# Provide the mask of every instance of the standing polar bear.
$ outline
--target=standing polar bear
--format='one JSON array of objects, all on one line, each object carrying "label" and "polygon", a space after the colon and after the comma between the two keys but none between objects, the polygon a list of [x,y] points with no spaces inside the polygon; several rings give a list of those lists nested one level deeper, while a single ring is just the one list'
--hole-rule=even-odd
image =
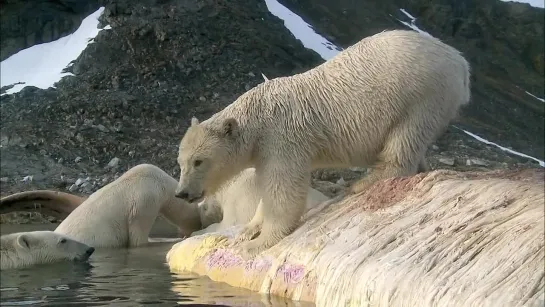
[{"label": "standing polar bear", "polygon": [[0,238],[0,270],[19,268],[26,267],[34,265],[64,261],[86,261],[94,252],[94,248],[71,238],[51,231],[33,231],[29,232],[22,232],[3,235]]},{"label": "standing polar bear", "polygon": [[456,116],[461,106],[470,102],[470,66],[459,51],[433,37],[409,30],[394,30],[379,33],[363,39],[328,61],[304,73],[269,80],[248,91],[227,107],[201,123],[195,117],[180,142],[178,160],[181,173],[176,195],[183,199],[194,201],[215,192],[221,185],[245,168],[254,167],[262,200],[253,218],[235,240],[245,252],[254,255],[274,245],[295,229],[304,210],[312,170],[318,168],[359,166],[372,168],[368,175],[351,186],[350,193],[362,192],[376,181],[392,177],[406,176],[427,170],[425,151]]},{"label": "standing polar bear", "polygon": [[[235,175],[233,180],[225,184],[213,195],[206,197],[202,202],[198,204],[201,223],[204,229],[192,233],[192,235],[197,235],[211,232],[220,231],[233,226],[247,223],[252,219],[261,200],[255,174],[255,168],[248,168]],[[308,186],[308,194],[306,202],[306,211],[321,203],[323,203],[330,198],[314,188]]]},{"label": "standing polar bear", "polygon": [[225,182],[247,167],[254,167],[262,200],[253,218],[235,240],[251,256],[274,245],[295,229],[303,213],[312,169],[329,167],[370,166],[373,170],[349,189],[351,193],[361,192],[378,180],[394,177],[411,175],[426,170],[425,151],[456,116],[460,107],[470,101],[470,66],[459,51],[435,38],[408,30],[394,30],[382,32],[364,39],[317,67],[301,74],[269,80],[246,92],[230,105],[201,123],[194,117],[180,143],[178,159],[181,174],[176,194],[183,199],[194,201],[214,192]]}]

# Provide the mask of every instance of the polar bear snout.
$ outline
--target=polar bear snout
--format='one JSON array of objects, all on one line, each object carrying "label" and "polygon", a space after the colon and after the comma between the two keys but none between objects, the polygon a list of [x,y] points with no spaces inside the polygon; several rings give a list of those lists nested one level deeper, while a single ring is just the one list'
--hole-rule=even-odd
[{"label": "polar bear snout", "polygon": [[196,192],[192,192],[185,188],[178,188],[175,193],[176,197],[184,200],[190,202],[197,202],[201,201],[204,197],[204,191]]},{"label": "polar bear snout", "polygon": [[86,254],[86,255],[90,256],[94,253],[95,249],[94,247],[91,247],[87,249]]},{"label": "polar bear snout", "polygon": [[76,257],[74,260],[79,261],[87,261],[90,257],[95,251],[95,249],[94,247],[90,247],[86,249],[84,253]]},{"label": "polar bear snout", "polygon": [[175,195],[176,197],[181,199],[186,200],[189,198],[189,193],[184,190],[176,190]]},{"label": "polar bear snout", "polygon": [[176,188],[175,193],[175,197],[176,197],[189,202],[197,202],[201,201],[204,197],[205,193],[203,188],[198,180],[189,181],[185,176],[183,177],[181,176]]}]

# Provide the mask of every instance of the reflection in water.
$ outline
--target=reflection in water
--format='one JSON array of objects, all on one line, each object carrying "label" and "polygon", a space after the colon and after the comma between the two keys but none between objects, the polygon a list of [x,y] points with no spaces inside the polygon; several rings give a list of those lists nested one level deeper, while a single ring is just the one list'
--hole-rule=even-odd
[{"label": "reflection in water", "polygon": [[[165,262],[165,255],[173,243],[156,243],[151,246],[131,249],[98,249],[91,257],[89,263],[65,262],[20,269],[3,271],[0,275],[0,306],[11,306],[35,305],[44,306],[136,306],[140,305],[163,306],[185,305],[190,306],[295,306],[307,307],[314,304],[291,301],[281,298],[267,296],[212,281],[205,277],[201,277],[191,274],[183,274],[171,273]],[[34,225],[11,225],[9,232],[48,229],[48,227],[38,228]],[[8,233],[6,228],[2,224],[2,234]]]}]

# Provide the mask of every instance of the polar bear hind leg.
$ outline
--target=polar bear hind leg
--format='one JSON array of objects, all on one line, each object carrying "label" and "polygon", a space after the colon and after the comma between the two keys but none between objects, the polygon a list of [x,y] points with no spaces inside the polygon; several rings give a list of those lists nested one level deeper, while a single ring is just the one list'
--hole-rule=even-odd
[{"label": "polar bear hind leg", "polygon": [[426,160],[425,157],[423,157],[420,162],[418,166],[417,172],[420,173],[424,173],[430,171],[430,169],[429,165]]},{"label": "polar bear hind leg", "polygon": [[356,194],[364,191],[378,181],[383,180],[388,178],[410,176],[420,172],[425,172],[430,168],[425,160],[425,155],[428,147],[437,135],[439,130],[446,125],[444,121],[438,120],[432,116],[420,116],[412,114],[391,130],[382,150],[378,156],[376,162],[368,174],[368,175],[356,182],[349,189],[350,194]]}]

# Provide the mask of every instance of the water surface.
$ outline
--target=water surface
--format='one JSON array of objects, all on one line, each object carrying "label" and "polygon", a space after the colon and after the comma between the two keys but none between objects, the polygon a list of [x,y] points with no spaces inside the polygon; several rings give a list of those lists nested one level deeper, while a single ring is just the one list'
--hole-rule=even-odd
[{"label": "water surface", "polygon": [[[214,282],[206,277],[183,273],[171,273],[166,263],[165,256],[173,243],[156,243],[151,246],[131,249],[98,249],[91,257],[88,263],[78,263],[66,262],[35,266],[28,268],[2,271],[0,275],[0,306],[21,306],[25,305],[42,306],[173,306],[179,305],[194,306],[313,306],[313,304],[291,301],[283,298],[266,296],[243,289],[232,287],[226,284]],[[43,224],[11,225],[1,224],[1,234],[22,231],[45,230],[53,230],[56,224],[42,225]]]}]

